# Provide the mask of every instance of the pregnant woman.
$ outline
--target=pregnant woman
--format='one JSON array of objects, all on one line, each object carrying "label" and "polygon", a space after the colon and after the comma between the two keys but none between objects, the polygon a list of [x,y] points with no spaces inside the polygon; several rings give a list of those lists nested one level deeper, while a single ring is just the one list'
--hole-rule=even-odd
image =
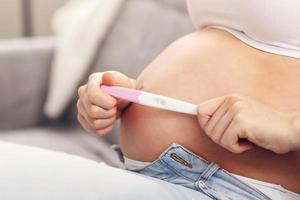
[{"label": "pregnant woman", "polygon": [[[199,192],[199,199],[206,197],[214,199],[300,199],[300,122],[300,2],[291,0],[285,1],[229,1],[189,0],[188,4],[191,17],[198,31],[178,39],[163,52],[141,73],[137,80],[133,80],[117,72],[98,73],[91,75],[88,83],[79,89],[78,111],[78,119],[85,128],[95,133],[102,135],[110,132],[117,118],[121,117],[121,130],[120,149],[116,149],[128,170],[169,182]],[[116,99],[101,91],[100,84],[115,85],[138,89],[198,104],[198,117],[156,109]]]}]

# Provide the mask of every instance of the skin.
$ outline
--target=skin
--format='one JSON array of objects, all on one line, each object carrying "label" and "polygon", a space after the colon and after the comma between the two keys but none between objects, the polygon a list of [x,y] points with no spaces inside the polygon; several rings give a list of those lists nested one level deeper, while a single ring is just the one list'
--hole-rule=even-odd
[{"label": "skin", "polygon": [[100,89],[100,85],[102,84],[120,86],[131,88],[136,88],[136,81],[127,77],[119,72],[114,71],[110,71],[105,73],[95,73],[89,76],[88,83],[80,87],[78,91],[79,98],[77,102],[77,109],[78,111],[77,118],[81,125],[87,130],[93,133],[100,135],[104,135],[108,133],[113,129],[115,122],[120,116],[123,109],[128,106],[129,102],[124,101],[116,99],[107,94]]},{"label": "skin", "polygon": [[[300,103],[300,60],[267,53],[251,48],[228,33],[218,30],[208,29],[203,31],[190,34],[174,42],[151,63],[135,81],[117,72],[99,73],[92,75],[88,83],[79,88],[78,113],[78,120],[87,130],[102,135],[108,133],[112,128],[116,119],[122,114],[121,121],[121,144],[123,152],[127,157],[142,161],[153,161],[172,143],[180,144],[209,161],[214,162],[230,172],[256,179],[281,185],[295,192],[300,193],[300,176],[298,172],[300,167],[299,139],[300,131],[299,117]],[[117,100],[101,91],[99,84],[116,85],[139,89],[184,100],[198,105],[198,117],[165,111]]]},{"label": "skin", "polygon": [[216,143],[234,153],[241,153],[254,148],[254,144],[260,147],[267,149],[276,153],[281,154],[299,150],[300,146],[299,142],[300,138],[300,129],[299,131],[300,120],[299,113],[289,113],[281,112],[271,107],[256,101],[235,94],[227,96],[216,98],[203,103],[198,106],[198,120],[201,127],[208,136]]}]

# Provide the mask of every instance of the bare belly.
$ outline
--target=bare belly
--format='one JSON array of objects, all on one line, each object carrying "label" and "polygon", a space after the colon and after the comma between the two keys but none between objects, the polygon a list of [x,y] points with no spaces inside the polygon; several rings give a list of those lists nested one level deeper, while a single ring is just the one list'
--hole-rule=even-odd
[{"label": "bare belly", "polygon": [[[197,104],[214,97],[235,93],[245,95],[268,104],[285,111],[300,110],[300,60],[273,55],[251,48],[228,33],[218,30],[210,29],[188,35],[175,42],[169,47],[148,66],[138,78],[139,87],[143,90],[180,99]],[[130,158],[143,161],[153,161],[172,143],[180,144],[211,162],[215,162],[225,169],[233,173],[281,185],[300,194],[300,152],[293,152],[283,155],[276,154],[257,147],[250,151],[240,154],[233,154],[217,145],[206,136],[199,126],[196,117],[147,107],[135,104],[131,104],[123,113],[121,127],[121,146],[125,155]]]}]

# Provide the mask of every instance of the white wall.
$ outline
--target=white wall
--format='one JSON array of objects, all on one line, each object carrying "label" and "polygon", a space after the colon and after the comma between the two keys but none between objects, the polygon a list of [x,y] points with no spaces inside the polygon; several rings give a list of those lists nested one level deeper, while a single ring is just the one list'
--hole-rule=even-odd
[{"label": "white wall", "polygon": [[[22,0],[0,0],[0,38],[11,38],[18,37],[22,36],[23,27],[21,16],[22,18],[21,2]],[[32,9],[32,29],[33,35],[39,35],[37,36],[46,35],[52,35],[51,26],[51,17],[55,10],[61,6],[69,0],[31,0],[32,4],[31,11]]]},{"label": "white wall", "polygon": [[34,35],[48,35],[52,34],[51,27],[51,17],[54,11],[68,1],[66,0],[32,0],[32,5],[33,27],[33,31]]},{"label": "white wall", "polygon": [[20,4],[19,0],[0,0],[0,38],[16,37],[20,37],[22,35],[22,31],[21,16]]}]

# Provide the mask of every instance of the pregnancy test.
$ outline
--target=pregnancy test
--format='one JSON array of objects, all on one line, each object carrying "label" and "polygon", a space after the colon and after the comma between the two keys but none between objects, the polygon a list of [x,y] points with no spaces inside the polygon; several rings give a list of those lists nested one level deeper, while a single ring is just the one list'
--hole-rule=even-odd
[{"label": "pregnancy test", "polygon": [[140,104],[148,106],[166,110],[183,113],[194,115],[197,115],[197,105],[193,104],[183,101],[168,97],[155,94],[138,90],[132,89],[116,86],[110,86],[102,85],[101,88],[103,91],[110,95],[121,99]]}]

